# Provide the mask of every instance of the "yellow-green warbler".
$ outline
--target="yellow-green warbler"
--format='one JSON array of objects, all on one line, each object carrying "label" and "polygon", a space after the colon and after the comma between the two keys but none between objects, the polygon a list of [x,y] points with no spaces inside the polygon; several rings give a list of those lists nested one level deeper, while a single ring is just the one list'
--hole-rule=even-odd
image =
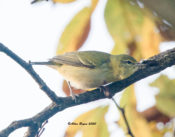
[{"label": "yellow-green warbler", "polygon": [[93,88],[97,88],[108,83],[121,80],[126,78],[133,74],[137,69],[138,68],[138,64],[136,60],[132,57],[127,55],[121,54],[123,55],[112,55],[104,52],[94,51],[78,51],[74,52],[69,52],[62,55],[58,55],[50,59],[49,61],[45,62],[33,62],[30,64],[37,65],[47,65],[52,67],[59,71],[59,72],[68,82],[72,86],[78,89],[82,89],[85,90]]}]

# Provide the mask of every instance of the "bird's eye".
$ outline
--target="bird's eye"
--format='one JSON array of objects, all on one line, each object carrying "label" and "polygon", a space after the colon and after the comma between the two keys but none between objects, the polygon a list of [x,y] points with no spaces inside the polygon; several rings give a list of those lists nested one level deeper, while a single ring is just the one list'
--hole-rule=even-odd
[{"label": "bird's eye", "polygon": [[122,61],[123,63],[127,64],[131,64],[133,63],[129,60],[124,60],[126,61]]},{"label": "bird's eye", "polygon": [[125,62],[128,64],[132,64],[132,62],[128,60],[128,61]]}]

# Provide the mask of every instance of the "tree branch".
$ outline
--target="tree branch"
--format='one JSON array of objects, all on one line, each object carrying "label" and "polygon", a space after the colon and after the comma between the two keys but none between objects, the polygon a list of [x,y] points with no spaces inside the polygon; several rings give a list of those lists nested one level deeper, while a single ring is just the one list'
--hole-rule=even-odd
[{"label": "tree branch", "polygon": [[2,44],[0,42],[0,51],[4,53],[14,60],[16,62],[29,73],[36,82],[40,87],[47,95],[53,102],[57,102],[57,103],[61,101],[61,96],[59,99],[56,95],[46,84],[34,70],[31,64],[30,66],[30,63],[28,63],[18,56],[12,51],[6,47]]},{"label": "tree branch", "polygon": [[33,4],[34,4],[40,1],[49,1],[47,0],[34,0],[30,3]]},{"label": "tree branch", "polygon": [[[31,118],[17,121],[14,122],[0,132],[0,137],[5,137],[7,136],[15,130],[22,127],[28,127],[30,128],[36,124],[42,124],[42,123],[50,118],[58,112],[70,107],[94,101],[101,99],[107,98],[102,91],[100,93],[100,89],[96,89],[90,92],[85,92],[81,94],[76,98],[76,102],[70,97],[57,97],[53,91],[49,88],[39,76],[33,69],[31,65],[23,60],[10,50],[2,44],[0,44],[0,51],[5,53],[6,54],[23,67],[35,80],[40,86],[41,87],[45,87],[41,89],[51,98],[53,102],[42,111],[37,114]],[[106,86],[112,96],[117,93],[124,89],[135,82],[154,74],[158,73],[166,68],[171,66],[175,64],[175,48],[174,47],[173,49],[163,52],[146,60],[143,61],[139,66],[140,66],[138,70],[131,76],[126,79],[119,81],[113,83]]]}]

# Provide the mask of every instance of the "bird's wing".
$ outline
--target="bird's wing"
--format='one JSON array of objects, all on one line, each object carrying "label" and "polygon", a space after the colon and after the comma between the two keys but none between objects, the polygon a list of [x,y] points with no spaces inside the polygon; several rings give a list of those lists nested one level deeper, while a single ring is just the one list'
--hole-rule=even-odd
[{"label": "bird's wing", "polygon": [[56,64],[64,64],[73,66],[77,67],[81,67],[94,68],[103,64],[104,63],[109,61],[110,59],[110,54],[102,52],[96,51],[81,51],[77,52],[69,52],[62,55],[55,56],[55,57],[50,60],[52,62]]}]

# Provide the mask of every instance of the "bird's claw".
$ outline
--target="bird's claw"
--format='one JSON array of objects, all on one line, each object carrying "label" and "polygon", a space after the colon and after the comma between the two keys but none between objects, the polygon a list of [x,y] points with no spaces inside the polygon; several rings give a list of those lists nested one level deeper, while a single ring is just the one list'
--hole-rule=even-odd
[{"label": "bird's claw", "polygon": [[107,97],[108,98],[112,98],[112,95],[110,93],[108,88],[104,86],[100,86],[99,88],[101,93],[102,92],[103,92],[106,98]]},{"label": "bird's claw", "polygon": [[76,94],[75,94],[72,92],[71,96],[72,100],[74,100],[77,104],[78,99],[77,101],[77,97],[80,95]]}]

